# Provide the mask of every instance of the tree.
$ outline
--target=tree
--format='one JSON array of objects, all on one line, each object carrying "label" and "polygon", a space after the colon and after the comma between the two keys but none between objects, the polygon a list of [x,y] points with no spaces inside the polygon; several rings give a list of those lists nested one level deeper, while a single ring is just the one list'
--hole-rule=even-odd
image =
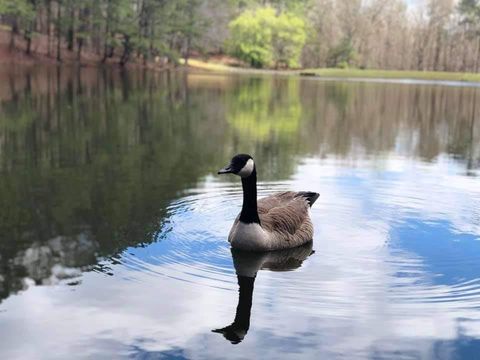
[{"label": "tree", "polygon": [[306,40],[306,33],[304,20],[292,13],[284,12],[277,14],[274,8],[268,6],[254,10],[246,10],[229,24],[231,36],[229,41],[232,54],[246,61],[254,67],[275,66],[282,64],[288,67],[293,66],[298,66],[301,52]]},{"label": "tree", "polygon": [[89,36],[89,31],[88,33],[89,26],[91,22],[91,13],[90,0],[83,0],[79,1],[78,0],[79,16],[78,27],[76,35],[77,49],[77,61],[80,61],[83,47],[85,43]]},{"label": "tree", "polygon": [[474,67],[476,72],[479,71],[480,63],[480,2],[477,0],[461,0],[458,6],[458,10],[461,16],[461,25],[464,26],[467,33],[467,36],[475,41],[477,46],[475,59],[475,63]]},{"label": "tree", "polygon": [[15,37],[19,32],[20,27],[24,26],[33,20],[35,14],[32,6],[30,2],[26,0],[0,0],[0,14],[9,20],[11,28],[10,48],[13,49],[15,46]]},{"label": "tree", "polygon": [[[64,48],[75,52],[79,61],[85,51],[97,56],[100,63],[114,57],[122,66],[130,62],[170,61],[176,63],[183,56],[187,64],[190,56],[229,53],[255,67],[352,67],[384,69],[480,72],[480,0],[425,0],[414,7],[407,5],[408,0],[98,0],[0,0],[0,22],[11,29],[10,48],[21,48],[29,55],[33,50],[36,39],[47,37],[47,54],[61,61]],[[23,34],[26,46],[15,40]],[[41,51],[43,46],[35,46]]]},{"label": "tree", "polygon": [[27,21],[27,23],[25,27],[25,31],[24,35],[25,39],[27,42],[27,46],[25,51],[27,55],[31,55],[31,48],[33,33],[34,32],[36,16],[35,15],[37,11],[38,4],[38,0],[29,0],[30,9],[31,13]]},{"label": "tree", "polygon": [[198,10],[200,5],[200,0],[189,0],[185,2],[186,8],[184,11],[185,16],[185,21],[182,27],[182,33],[184,38],[185,44],[185,50],[184,54],[185,62],[188,66],[188,61],[192,48],[194,45],[194,39],[200,37],[202,32],[206,27],[207,23],[200,15]]},{"label": "tree", "polygon": [[355,57],[355,51],[353,47],[352,42],[350,38],[344,38],[338,45],[332,48],[329,54],[327,62],[327,66],[332,67],[343,67],[341,68],[349,67],[352,63]]},{"label": "tree", "polygon": [[461,0],[458,5],[458,10],[459,12],[462,16],[462,22],[474,25],[476,23],[480,17],[480,7],[479,0]]},{"label": "tree", "polygon": [[276,17],[272,24],[271,40],[273,53],[273,59],[276,68],[282,65],[288,67],[296,67],[300,66],[299,60],[304,45],[306,41],[307,35],[305,29],[305,23],[303,19],[291,13],[283,12]]},{"label": "tree", "polygon": [[77,22],[77,18],[76,14],[77,12],[77,8],[79,1],[73,0],[67,0],[65,5],[66,9],[66,18],[65,23],[66,33],[67,47],[69,51],[73,51],[76,36]]},{"label": "tree", "polygon": [[57,0],[57,13],[55,25],[56,25],[57,45],[56,59],[58,62],[62,62],[61,44],[62,35],[64,26],[64,20],[62,17],[62,2],[66,0]]},{"label": "tree", "polygon": [[231,35],[229,40],[232,54],[247,62],[254,67],[262,67],[268,65],[272,62],[271,35],[271,24],[274,20],[275,12],[274,8],[263,8],[255,11],[251,10],[246,10],[229,24],[229,28]]},{"label": "tree", "polygon": [[118,16],[116,20],[114,30],[113,32],[114,36],[113,41],[115,41],[116,33],[120,34],[122,38],[121,42],[123,49],[122,54],[120,58],[120,65],[125,66],[130,60],[131,56],[135,49],[137,44],[137,34],[135,20],[134,15],[134,11],[132,8],[119,6]]}]

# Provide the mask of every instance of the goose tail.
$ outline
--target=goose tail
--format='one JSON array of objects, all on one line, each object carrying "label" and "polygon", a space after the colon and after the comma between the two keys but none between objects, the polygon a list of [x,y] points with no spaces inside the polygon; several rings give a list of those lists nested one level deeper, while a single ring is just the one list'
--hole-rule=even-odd
[{"label": "goose tail", "polygon": [[316,202],[320,195],[319,193],[313,192],[298,192],[296,196],[298,197],[302,197],[306,199],[310,206],[311,208],[315,202]]}]

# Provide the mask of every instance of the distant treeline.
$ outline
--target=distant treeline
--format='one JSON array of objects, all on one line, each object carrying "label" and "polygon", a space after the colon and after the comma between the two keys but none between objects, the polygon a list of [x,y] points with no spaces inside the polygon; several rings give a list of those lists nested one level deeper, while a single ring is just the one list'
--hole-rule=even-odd
[{"label": "distant treeline", "polygon": [[30,53],[32,48],[32,41],[38,33],[47,37],[48,55],[62,61],[62,51],[66,42],[67,51],[75,52],[79,60],[86,48],[101,56],[102,62],[116,55],[123,66],[135,57],[147,61],[153,57],[162,55],[174,59],[181,53],[188,53],[193,39],[199,36],[203,23],[200,19],[199,8],[203,1],[198,0],[22,0],[0,0],[0,12],[2,22],[10,26],[12,34],[10,46],[15,47],[15,36],[21,33],[27,42],[25,52]]},{"label": "distant treeline", "polygon": [[182,57],[187,58],[192,55],[230,54],[254,67],[355,67],[362,68],[478,72],[480,68],[480,0],[425,0],[421,5],[409,6],[405,0],[93,0],[0,0],[0,21],[11,30],[10,47],[15,48],[18,37],[23,39],[25,52],[29,54],[37,37],[46,38],[45,45],[48,55],[62,61],[62,53],[68,51],[80,60],[84,51],[92,52],[103,62],[113,59],[123,65],[131,61],[149,61],[176,62]]}]

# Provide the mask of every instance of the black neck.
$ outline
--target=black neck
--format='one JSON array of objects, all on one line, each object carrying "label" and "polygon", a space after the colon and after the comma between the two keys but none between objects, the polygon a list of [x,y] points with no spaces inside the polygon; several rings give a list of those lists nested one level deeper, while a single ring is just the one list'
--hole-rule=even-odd
[{"label": "black neck", "polygon": [[253,277],[237,276],[239,288],[239,301],[237,306],[235,318],[233,324],[236,328],[241,329],[248,331],[250,324],[252,301],[254,286],[255,278]]},{"label": "black neck", "polygon": [[254,223],[260,224],[260,220],[258,215],[257,206],[257,179],[255,167],[250,176],[243,178],[242,177],[243,196],[243,203],[242,210],[240,216],[240,221],[247,224]]}]

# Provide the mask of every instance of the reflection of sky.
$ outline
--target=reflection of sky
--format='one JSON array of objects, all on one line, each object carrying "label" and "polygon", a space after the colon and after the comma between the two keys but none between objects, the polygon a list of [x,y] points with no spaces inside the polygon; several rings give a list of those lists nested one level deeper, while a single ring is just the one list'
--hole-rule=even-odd
[{"label": "reflection of sky", "polygon": [[425,271],[434,275],[433,281],[439,284],[454,285],[460,282],[478,279],[480,272],[480,242],[474,234],[462,233],[456,233],[451,224],[447,221],[436,222],[434,223],[423,222],[418,219],[405,220],[407,225],[396,228],[392,228],[390,234],[392,241],[392,245],[398,247],[403,250],[416,254],[424,259]]},{"label": "reflection of sky", "polygon": [[350,163],[335,159],[304,159],[288,184],[262,184],[262,192],[288,187],[300,190],[318,190],[322,195],[311,214],[316,228],[315,252],[298,271],[284,273],[260,272],[256,280],[250,332],[242,343],[234,347],[210,330],[233,321],[237,298],[237,287],[226,237],[231,222],[240,208],[240,191],[223,193],[225,186],[214,178],[207,178],[194,194],[171,206],[169,220],[157,243],[125,251],[117,265],[110,265],[114,276],[93,272],[84,274],[79,286],[35,287],[5,300],[0,307],[0,351],[5,358],[65,358],[73,355],[80,358],[149,357],[212,359],[219,358],[254,358],[262,348],[262,358],[289,358],[296,357],[345,359],[353,354],[359,359],[407,358],[436,359],[473,358],[480,346],[480,271],[477,258],[480,235],[480,189],[477,178],[461,176],[461,167],[445,158],[429,165],[404,158],[388,157],[379,162]]}]

